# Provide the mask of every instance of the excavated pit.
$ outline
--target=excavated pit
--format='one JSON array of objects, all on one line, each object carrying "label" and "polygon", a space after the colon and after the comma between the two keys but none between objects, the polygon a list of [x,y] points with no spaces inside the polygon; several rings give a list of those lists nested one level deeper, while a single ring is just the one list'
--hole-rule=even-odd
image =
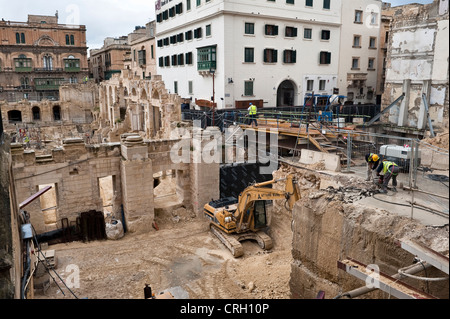
[{"label": "excavated pit", "polygon": [[[337,297],[344,293],[364,286],[365,282],[356,278],[337,267],[337,262],[350,258],[367,265],[377,265],[381,272],[393,276],[401,268],[411,265],[415,256],[404,250],[395,243],[399,240],[413,240],[448,257],[449,230],[447,217],[439,224],[428,224],[402,216],[399,212],[383,209],[381,205],[376,206],[376,186],[368,183],[356,176],[330,175],[285,165],[274,175],[280,179],[290,173],[297,176],[303,198],[296,204],[292,213],[293,218],[292,227],[293,232],[291,273],[289,285],[292,299],[315,299],[320,291],[325,292],[326,300]],[[419,290],[440,298],[448,298],[449,286],[448,281],[428,282],[409,278],[401,280]],[[443,272],[432,267],[427,270],[415,275],[425,277],[449,277]],[[384,299],[393,297],[380,290],[359,296],[359,298]]]}]

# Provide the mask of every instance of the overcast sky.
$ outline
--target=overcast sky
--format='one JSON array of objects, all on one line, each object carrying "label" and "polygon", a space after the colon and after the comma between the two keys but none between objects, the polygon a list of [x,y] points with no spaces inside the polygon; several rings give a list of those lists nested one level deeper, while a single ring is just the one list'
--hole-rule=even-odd
[{"label": "overcast sky", "polygon": [[[104,37],[117,37],[131,33],[137,25],[143,26],[148,22],[155,18],[154,0],[44,0],[23,0],[19,1],[15,0],[0,0],[0,18],[11,21],[27,22],[27,14],[42,15],[53,15],[58,11],[59,19],[59,23],[64,24],[79,24],[86,25],[87,31],[87,40],[89,49],[100,48],[103,44]],[[393,0],[385,2],[389,2],[394,6],[410,3],[431,3],[433,0]]]}]

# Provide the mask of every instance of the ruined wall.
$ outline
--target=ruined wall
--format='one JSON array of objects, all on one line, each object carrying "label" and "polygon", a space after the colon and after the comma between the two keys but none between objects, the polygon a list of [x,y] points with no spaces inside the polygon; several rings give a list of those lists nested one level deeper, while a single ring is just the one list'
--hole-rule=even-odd
[{"label": "ruined wall", "polygon": [[126,77],[115,75],[111,80],[102,82],[99,89],[99,95],[100,99],[98,115],[97,116],[102,130],[108,132],[108,137],[109,141],[116,141],[120,140],[120,135],[129,132],[137,132],[146,139],[166,139],[170,137],[170,131],[172,122],[177,121],[181,121],[181,98],[175,94],[169,94],[161,77],[157,75],[153,76],[151,80],[143,80],[136,77]]},{"label": "ruined wall", "polygon": [[425,5],[413,4],[392,8],[382,13],[392,18],[387,57],[387,64],[386,85],[382,103],[385,108],[405,92],[405,98],[402,103],[394,106],[384,120],[398,126],[416,128],[420,130],[426,129],[428,125],[425,108],[422,99],[422,94],[426,94],[426,98],[430,108],[429,113],[434,129],[443,131],[449,127],[448,83],[449,79],[448,69],[449,21],[448,11],[438,10],[443,4],[441,0],[436,0],[431,4]]},{"label": "ruined wall", "polygon": [[119,145],[86,146],[81,139],[66,139],[62,148],[53,149],[51,155],[39,156],[33,151],[25,151],[20,144],[12,145],[12,151],[13,169],[18,201],[21,202],[38,191],[40,185],[52,185],[56,193],[56,223],[49,223],[42,209],[40,200],[37,200],[26,208],[30,214],[32,223],[38,233],[42,233],[54,230],[61,227],[60,220],[67,217],[70,222],[74,222],[80,213],[92,210],[103,211],[98,178],[115,175],[117,195],[115,202],[116,206],[120,206],[121,201],[120,180],[120,154]]},{"label": "ruined wall", "polygon": [[[156,174],[172,171],[176,172],[177,193],[180,203],[187,208],[195,207],[196,213],[200,214],[204,204],[219,197],[219,163],[210,164],[203,161],[173,162],[170,155],[173,147],[179,140],[144,141],[142,137],[135,133],[122,134],[120,143],[94,145],[86,145],[82,139],[66,139],[62,147],[53,149],[50,155],[38,155],[32,150],[24,150],[21,144],[14,144],[12,148],[13,169],[18,203],[38,192],[39,186],[50,185],[56,190],[56,200],[55,217],[49,217],[50,211],[42,207],[40,199],[27,206],[33,224],[38,234],[61,228],[61,218],[68,218],[69,222],[75,222],[80,213],[92,210],[103,211],[103,202],[100,192],[100,178],[112,176],[113,183],[112,210],[115,217],[121,220],[122,204],[128,231],[139,233],[151,231],[154,218],[154,179]],[[192,141],[188,139],[189,146]]]}]

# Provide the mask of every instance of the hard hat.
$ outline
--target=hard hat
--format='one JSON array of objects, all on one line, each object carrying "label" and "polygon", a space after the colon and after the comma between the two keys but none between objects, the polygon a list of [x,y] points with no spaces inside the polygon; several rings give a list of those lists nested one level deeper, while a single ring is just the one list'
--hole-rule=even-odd
[{"label": "hard hat", "polygon": [[375,162],[379,160],[379,156],[376,154],[375,153],[372,157],[372,160]]},{"label": "hard hat", "polygon": [[251,106],[254,104],[250,103],[248,104]]}]

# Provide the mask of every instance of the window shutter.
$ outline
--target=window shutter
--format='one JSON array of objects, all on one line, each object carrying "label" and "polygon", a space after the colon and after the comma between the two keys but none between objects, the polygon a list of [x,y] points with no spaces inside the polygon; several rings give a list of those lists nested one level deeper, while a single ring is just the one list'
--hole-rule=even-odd
[{"label": "window shutter", "polygon": [[264,58],[264,62],[268,62],[267,55],[268,50],[266,49],[265,48],[263,56]]},{"label": "window shutter", "polygon": [[268,25],[265,25],[265,35],[268,35],[269,31],[268,33]]},{"label": "window shutter", "polygon": [[277,50],[273,50],[273,62],[276,63],[277,63]]},{"label": "window shutter", "polygon": [[327,52],[326,55],[326,62],[327,64],[331,64],[331,52]]},{"label": "window shutter", "polygon": [[278,35],[278,26],[273,26],[273,31],[274,29],[273,34],[274,35]]},{"label": "window shutter", "polygon": [[287,60],[288,50],[284,50],[283,53],[283,63],[287,63],[287,62],[288,58]]},{"label": "window shutter", "polygon": [[292,51],[292,63],[296,63],[296,51],[294,51],[296,50]]},{"label": "window shutter", "polygon": [[293,37],[297,37],[298,31],[298,29],[297,28],[293,28]]}]

